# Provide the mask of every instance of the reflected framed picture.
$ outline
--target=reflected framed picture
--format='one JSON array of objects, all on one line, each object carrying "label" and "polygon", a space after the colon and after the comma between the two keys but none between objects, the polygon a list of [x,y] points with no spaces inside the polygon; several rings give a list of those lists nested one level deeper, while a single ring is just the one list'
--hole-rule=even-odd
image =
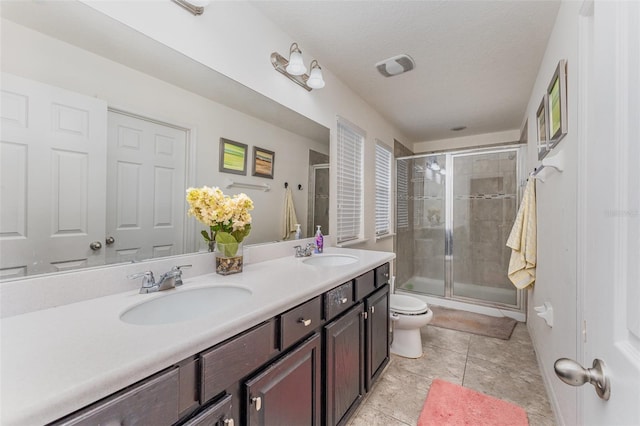
[{"label": "reflected framed picture", "polygon": [[549,130],[548,149],[552,149],[567,133],[567,89],[566,62],[564,59],[559,61],[547,90],[548,100],[548,126]]},{"label": "reflected framed picture", "polygon": [[247,153],[248,145],[223,138],[220,138],[220,149],[219,170],[220,172],[237,174],[242,175],[246,175],[247,157]]},{"label": "reflected framed picture", "polygon": [[274,173],[274,168],[275,152],[254,146],[253,151],[253,176],[268,178],[273,179]]},{"label": "reflected framed picture", "polygon": [[548,96],[549,95],[545,94],[542,99],[536,113],[537,135],[538,160],[542,160],[546,156],[548,152],[548,144],[547,121],[547,104]]}]

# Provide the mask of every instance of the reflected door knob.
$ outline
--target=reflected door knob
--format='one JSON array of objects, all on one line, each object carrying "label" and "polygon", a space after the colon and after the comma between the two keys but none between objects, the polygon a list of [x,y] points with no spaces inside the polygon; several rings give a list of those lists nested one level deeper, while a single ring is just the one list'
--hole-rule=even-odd
[{"label": "reflected door knob", "polygon": [[594,359],[592,368],[585,368],[575,361],[567,358],[560,358],[554,364],[554,369],[557,376],[564,382],[572,386],[581,386],[588,382],[594,385],[597,395],[604,400],[609,400],[611,391],[609,378],[605,373],[605,365],[603,361],[599,359]]},{"label": "reflected door knob", "polygon": [[102,247],[102,243],[99,241],[95,241],[91,243],[90,244],[90,249],[94,251],[100,250]]}]

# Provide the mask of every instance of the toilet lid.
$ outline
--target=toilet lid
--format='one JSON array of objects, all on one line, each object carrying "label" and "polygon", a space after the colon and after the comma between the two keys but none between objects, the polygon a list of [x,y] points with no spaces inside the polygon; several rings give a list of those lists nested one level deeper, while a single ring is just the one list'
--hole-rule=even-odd
[{"label": "toilet lid", "polygon": [[426,312],[428,309],[428,304],[415,297],[405,295],[397,294],[390,294],[390,310],[397,313],[412,314],[414,315]]}]

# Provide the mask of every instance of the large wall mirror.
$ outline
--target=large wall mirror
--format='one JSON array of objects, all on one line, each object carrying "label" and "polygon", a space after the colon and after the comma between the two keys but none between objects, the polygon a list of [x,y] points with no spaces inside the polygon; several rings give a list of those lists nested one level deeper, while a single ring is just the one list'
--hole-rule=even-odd
[{"label": "large wall mirror", "polygon": [[[218,186],[228,195],[244,192],[254,200],[253,224],[247,245],[283,240],[285,182],[291,187],[297,217],[305,235],[311,236],[317,223],[328,231],[328,192],[329,133],[328,129],[108,17],[79,2],[24,2],[1,2],[2,138],[0,142],[1,157],[0,280],[113,263],[128,262],[207,250],[199,234],[205,227],[186,215],[185,189],[190,186]],[[220,138],[247,145],[246,174],[232,174],[219,171]],[[274,153],[272,176],[251,173],[254,147]]]}]

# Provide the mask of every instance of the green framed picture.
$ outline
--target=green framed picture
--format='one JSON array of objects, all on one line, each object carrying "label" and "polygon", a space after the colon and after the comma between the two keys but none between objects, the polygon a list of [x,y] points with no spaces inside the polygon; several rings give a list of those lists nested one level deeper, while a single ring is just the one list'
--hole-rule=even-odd
[{"label": "green framed picture", "polygon": [[248,145],[223,138],[220,138],[220,150],[219,171],[222,172],[242,175],[246,175],[247,155]]},{"label": "green framed picture", "polygon": [[567,122],[567,78],[566,73],[567,65],[565,59],[559,61],[547,90],[548,100],[548,126],[549,130],[548,149],[552,149],[567,133],[568,129]]}]

